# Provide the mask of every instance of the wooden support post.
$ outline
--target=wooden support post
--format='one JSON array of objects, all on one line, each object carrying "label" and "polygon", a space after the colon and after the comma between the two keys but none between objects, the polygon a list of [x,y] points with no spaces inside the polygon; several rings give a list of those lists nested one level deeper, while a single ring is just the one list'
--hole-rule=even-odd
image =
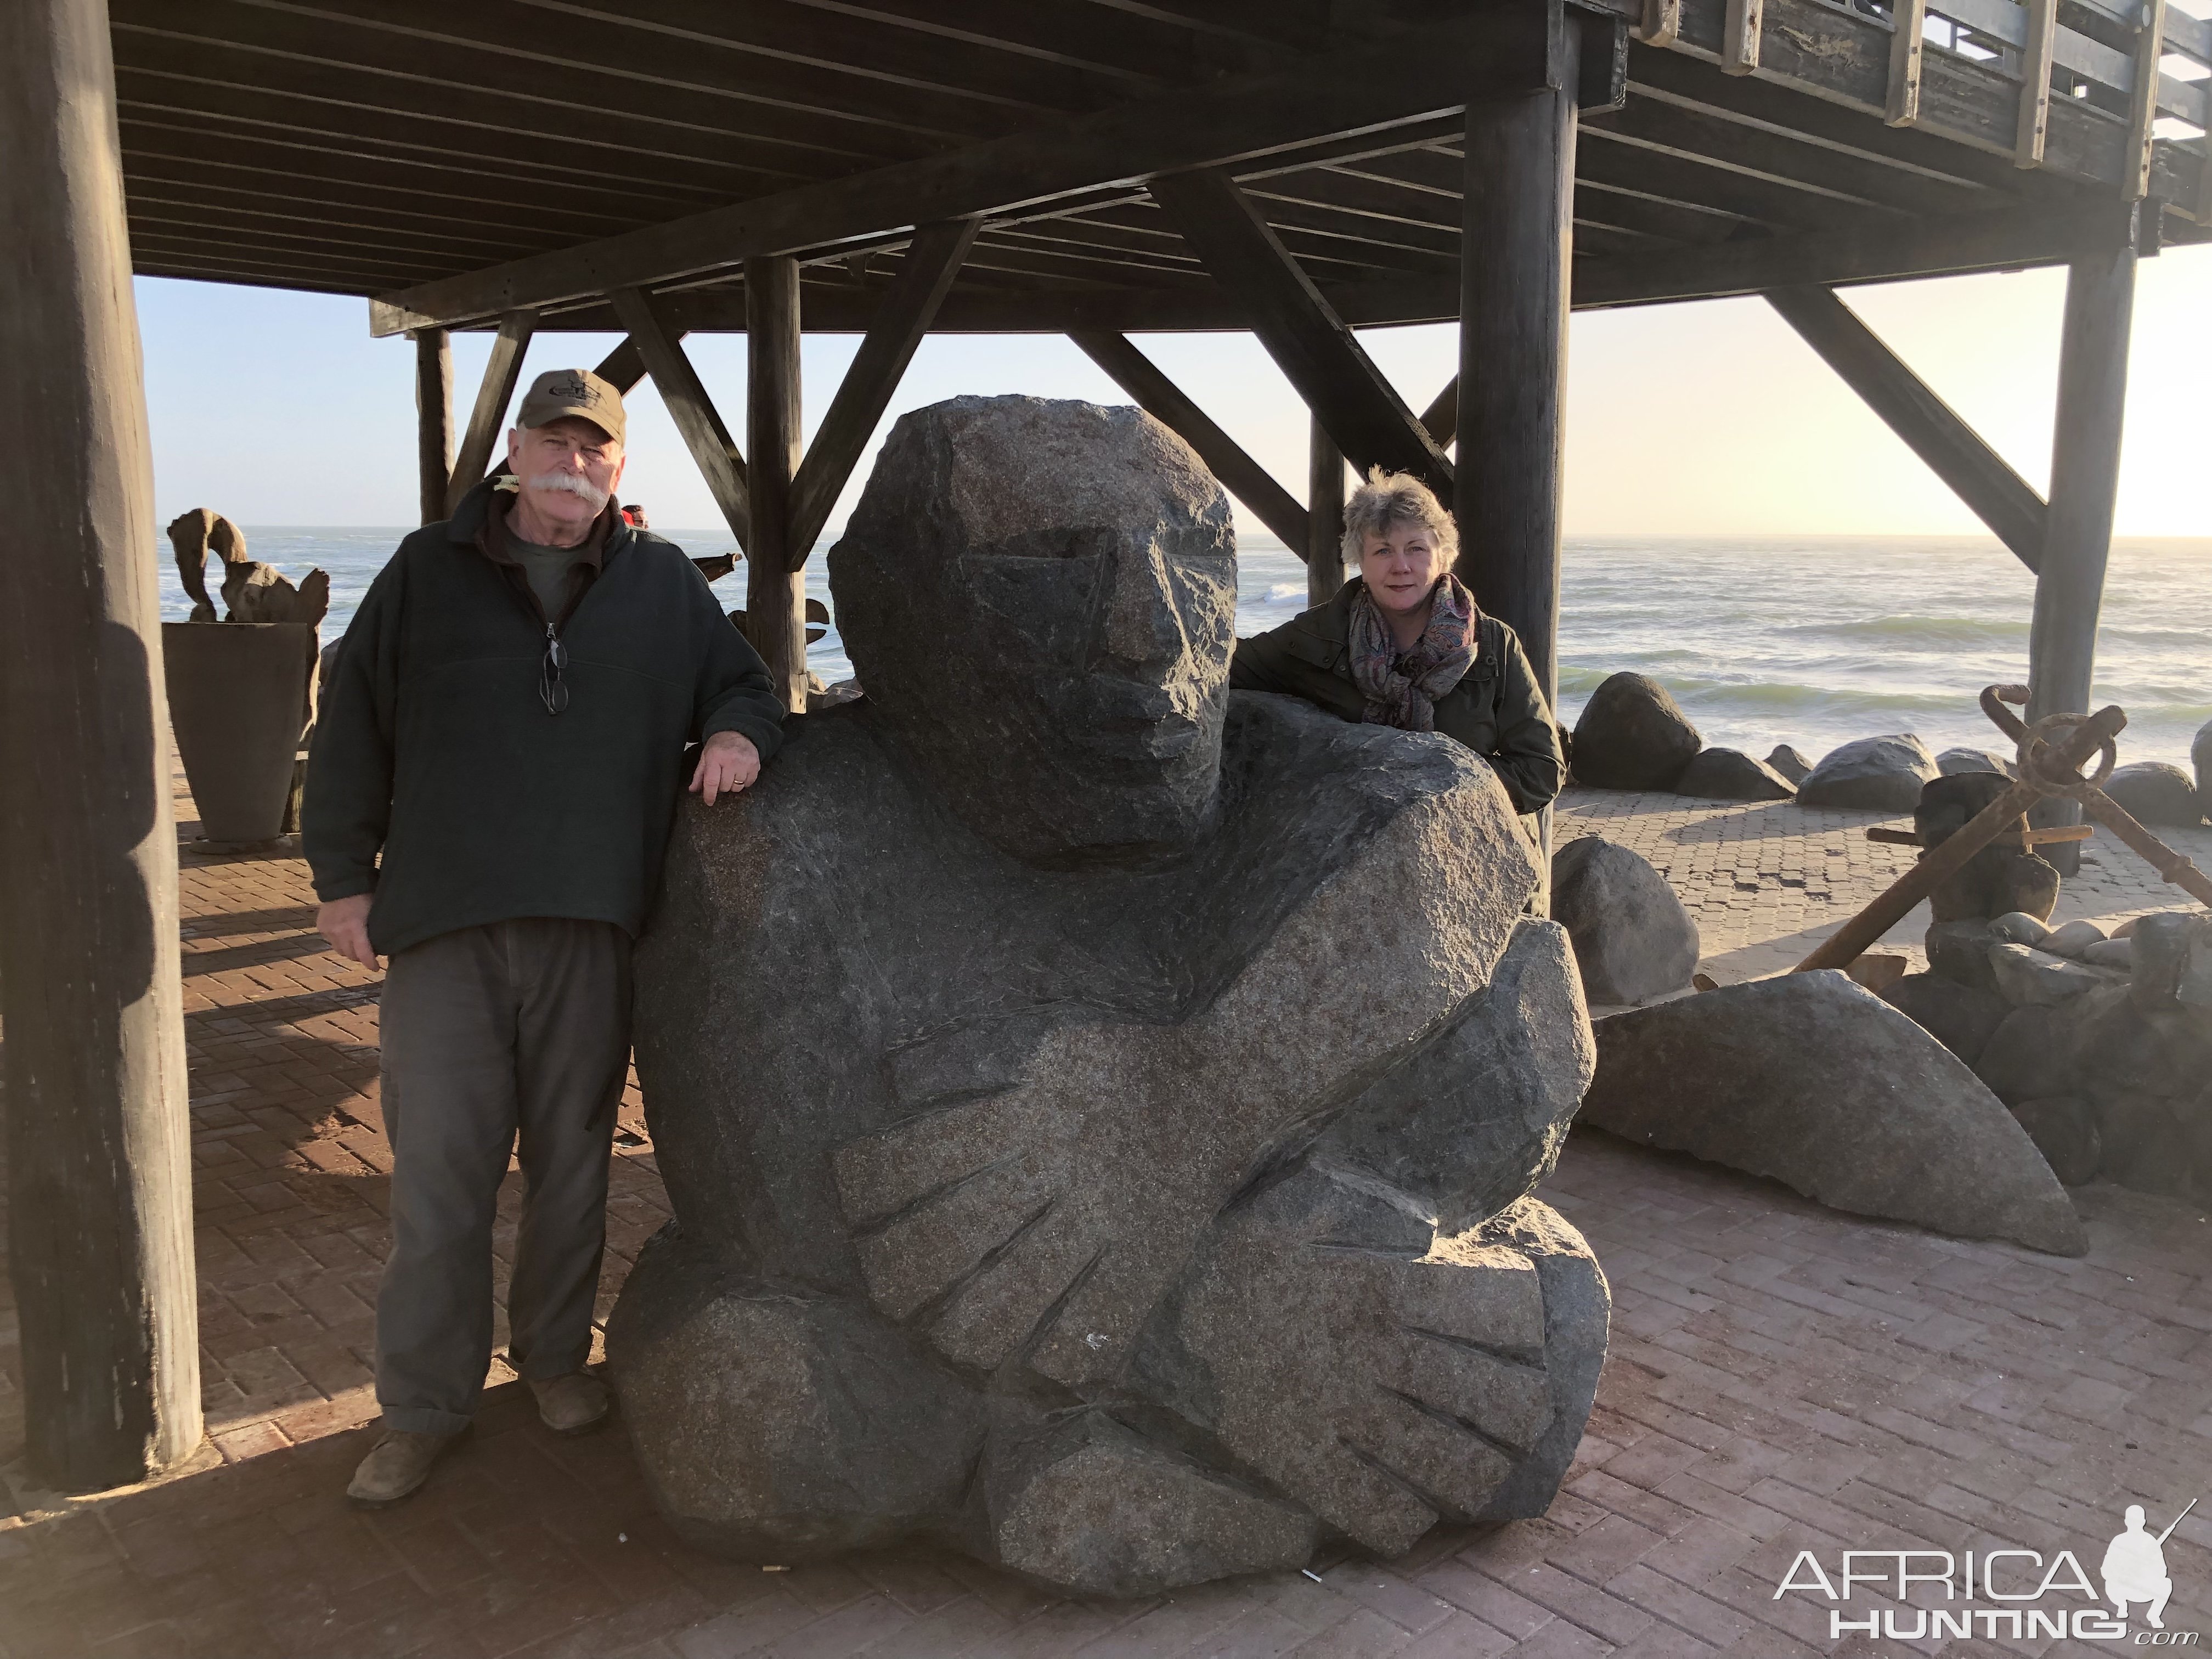
[{"label": "wooden support post", "polygon": [[1304,548],[1292,547],[1304,555],[1308,574],[1307,593],[1310,608],[1328,603],[1346,584],[1347,571],[1342,548],[1346,492],[1345,459],[1317,417],[1310,422],[1309,489],[1305,515],[1307,533]]},{"label": "wooden support post", "polygon": [[793,484],[800,462],[801,421],[799,278],[796,259],[779,254],[747,260],[744,270],[748,331],[748,439],[751,537],[748,548],[747,633],[789,710],[803,714],[807,705],[803,564],[807,550],[795,546],[792,534]]},{"label": "wooden support post", "polygon": [[1679,37],[1681,20],[1682,0],[1644,0],[1642,18],[1635,31],[1636,38],[1642,43],[1653,47],[1668,47],[1674,45]]},{"label": "wooden support post", "polygon": [[2166,0],[2142,0],[2140,26],[2133,57],[2134,82],[2130,90],[2129,147],[2124,156],[2121,195],[2124,201],[2137,202],[2148,196],[2152,174],[2160,82],[2160,64],[2165,52]]},{"label": "wooden support post", "polygon": [[1832,289],[1807,286],[1768,291],[1766,300],[1914,453],[1949,486],[2032,571],[2040,562],[2047,518],[2045,503],[2026,482],[1888,348]]},{"label": "wooden support post", "polygon": [[418,416],[418,458],[420,522],[436,523],[447,516],[446,503],[452,480],[453,376],[449,332],[442,328],[415,331],[411,337],[416,347],[416,398]]},{"label": "wooden support post", "polygon": [[1424,428],[1438,448],[1449,448],[1455,439],[1459,406],[1459,381],[1455,374],[1439,392],[1419,417]]},{"label": "wooden support post", "polygon": [[524,309],[508,313],[502,318],[447,493],[446,516],[451,516],[467,491],[481,482],[490,465],[502,434],[505,415],[513,398],[527,346],[536,325],[536,313]]},{"label": "wooden support post", "polygon": [[1453,466],[1241,189],[1223,172],[1204,170],[1157,178],[1149,191],[1219,286],[1239,303],[1264,347],[1349,460],[1362,473],[1376,465],[1419,477],[1449,505],[1453,495]]},{"label": "wooden support post", "polygon": [[1911,127],[1918,124],[1925,43],[1926,0],[1896,0],[1893,9],[1893,32],[1890,55],[1885,120],[1892,127]]},{"label": "wooden support post", "polygon": [[2021,85],[2015,137],[2014,165],[2025,170],[2041,167],[2046,143],[2057,20],[2057,0],[2027,0],[2027,40],[2021,61]]},{"label": "wooden support post", "polygon": [[791,550],[794,562],[803,566],[948,290],[983,223],[979,218],[926,225],[908,248],[900,273],[841,384],[793,481]]},{"label": "wooden support post", "polygon": [[0,412],[0,477],[28,556],[14,561],[0,634],[0,1011],[9,1199],[9,1269],[18,1304],[26,1449],[32,1479],[65,1492],[89,1492],[137,1482],[195,1450],[202,1437],[176,864],[150,459],[125,208],[108,17],[105,0],[29,0],[11,9],[0,63],[0,352],[15,382]]},{"label": "wooden support post", "polygon": [[637,289],[617,289],[608,295],[643,363],[739,546],[750,550],[749,487],[744,463],[712,401],[673,331],[665,327],[651,300]]},{"label": "wooden support post", "polygon": [[1723,70],[1732,75],[1749,75],[1759,67],[1763,32],[1763,0],[1726,0],[1721,58]]},{"label": "wooden support post", "polygon": [[[2063,324],[2046,535],[2037,578],[2029,650],[2029,724],[2052,714],[2085,712],[2089,707],[2096,637],[2118,489],[2136,257],[2132,237],[2099,254],[2079,258],[2069,266]],[[2033,821],[2043,828],[2081,822],[2079,805],[2055,799],[2039,808]],[[2078,867],[2078,847],[2066,845],[2049,855],[2064,875]]]},{"label": "wooden support post", "polygon": [[1564,391],[1577,110],[1579,33],[1553,8],[1543,41],[1531,44],[1531,85],[1522,93],[1474,98],[1466,110],[1461,355],[1458,383],[1460,574],[1483,607],[1517,630],[1547,704],[1555,703]]},{"label": "wooden support post", "polygon": [[1222,485],[1252,511],[1289,550],[1304,558],[1309,553],[1308,513],[1272,475],[1225,433],[1125,336],[1110,332],[1079,331],[1069,337],[1143,409],[1189,444]]}]

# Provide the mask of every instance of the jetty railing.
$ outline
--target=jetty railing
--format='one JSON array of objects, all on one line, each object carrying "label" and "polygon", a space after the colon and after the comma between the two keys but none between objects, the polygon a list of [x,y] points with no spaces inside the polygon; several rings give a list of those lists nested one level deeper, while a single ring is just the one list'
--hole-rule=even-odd
[{"label": "jetty railing", "polygon": [[[1795,81],[1832,99],[1879,114],[1890,126],[1918,128],[2011,158],[2024,170],[2051,166],[2094,177],[2118,172],[2124,201],[2160,195],[2202,223],[2212,224],[2212,24],[2160,0],[1646,0],[1638,40],[1720,65],[1725,72]],[[2160,141],[2184,143],[2196,139],[2194,179],[2160,179],[2156,150]],[[2173,74],[2176,64],[2206,70],[2205,76]]]}]

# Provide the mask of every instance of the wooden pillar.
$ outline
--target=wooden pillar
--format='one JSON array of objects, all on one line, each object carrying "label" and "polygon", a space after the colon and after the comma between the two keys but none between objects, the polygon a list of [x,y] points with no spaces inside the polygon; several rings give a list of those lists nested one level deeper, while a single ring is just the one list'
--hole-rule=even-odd
[{"label": "wooden pillar", "polygon": [[800,460],[801,422],[799,281],[797,262],[787,255],[748,259],[744,264],[749,371],[747,440],[750,533],[747,551],[747,634],[764,660],[788,710],[803,713],[807,704],[803,563],[809,550],[792,545],[793,484]]},{"label": "wooden pillar", "polygon": [[428,524],[443,520],[451,478],[453,435],[453,373],[449,334],[445,329],[422,329],[411,333],[416,348],[416,397],[418,416],[418,462],[421,523]]},{"label": "wooden pillar", "polygon": [[1346,584],[1347,572],[1342,550],[1345,495],[1345,459],[1316,416],[1310,423],[1306,556],[1309,608],[1328,604]]},{"label": "wooden pillar", "polygon": [[1462,541],[1457,569],[1481,605],[1518,632],[1547,702],[1555,702],[1563,406],[1577,106],[1578,34],[1554,4],[1530,21],[1544,35],[1527,43],[1531,70],[1528,90],[1478,97],[1466,112],[1456,520]]},{"label": "wooden pillar", "polygon": [[149,441],[124,205],[108,21],[105,0],[27,0],[13,8],[0,62],[0,211],[9,231],[0,251],[0,353],[15,384],[0,406],[0,480],[19,526],[8,603],[0,608],[0,986],[9,1203],[9,1264],[19,1306],[27,1455],[34,1479],[66,1491],[93,1491],[138,1481],[195,1449],[201,1433],[176,872]]},{"label": "wooden pillar", "polygon": [[[2045,538],[2036,582],[2029,652],[2030,722],[2055,713],[2086,713],[2089,709],[2095,645],[2118,488],[2136,258],[2131,234],[2108,249],[2078,259],[2069,265],[2063,317]],[[2045,827],[2080,822],[2078,804],[2050,799],[2031,817]],[[2063,843],[2043,851],[2067,875],[2078,867],[2079,844]]]}]

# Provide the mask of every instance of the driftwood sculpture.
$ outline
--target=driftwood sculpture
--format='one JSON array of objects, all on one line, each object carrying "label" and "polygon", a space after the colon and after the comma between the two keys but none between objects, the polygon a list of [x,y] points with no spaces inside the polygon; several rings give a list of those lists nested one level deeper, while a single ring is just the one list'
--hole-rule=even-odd
[{"label": "driftwood sculpture", "polygon": [[202,507],[182,514],[167,526],[184,589],[194,602],[191,622],[215,622],[217,615],[206,585],[205,562],[211,548],[222,562],[224,574],[220,590],[229,622],[319,623],[329,609],[329,577],[321,568],[313,569],[296,587],[273,566],[250,559],[243,533],[224,516]]}]

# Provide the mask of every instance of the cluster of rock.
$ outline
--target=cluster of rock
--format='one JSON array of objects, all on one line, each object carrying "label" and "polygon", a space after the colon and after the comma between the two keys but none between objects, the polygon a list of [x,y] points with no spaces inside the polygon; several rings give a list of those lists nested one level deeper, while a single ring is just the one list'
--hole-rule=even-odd
[{"label": "cluster of rock", "polygon": [[2100,1176],[2139,1189],[2212,1200],[2212,918],[2199,911],[2148,915],[2106,933],[2091,921],[2073,921],[2053,930],[2030,913],[1936,921],[1926,935],[1929,970],[1897,979],[1881,994],[1967,1063],[2025,1127],[2061,1180],[2076,1185]]},{"label": "cluster of rock", "polygon": [[[1624,672],[1609,676],[1593,694],[1573,729],[1571,748],[1572,775],[1577,783],[1606,789],[1668,792],[1692,798],[1723,801],[1796,800],[1805,805],[1903,812],[1915,810],[1924,786],[1938,778],[1972,773],[2014,775],[2014,761],[1991,751],[1961,746],[1936,753],[1913,733],[1882,735],[1844,743],[1814,763],[1790,744],[1778,745],[1762,760],[1735,749],[1706,746],[1697,728],[1662,684],[1644,675]],[[2147,824],[2196,826],[2212,815],[2212,722],[2206,723],[2191,746],[2194,773],[2163,762],[2142,762],[2118,769],[2104,787],[2115,801]]]}]

